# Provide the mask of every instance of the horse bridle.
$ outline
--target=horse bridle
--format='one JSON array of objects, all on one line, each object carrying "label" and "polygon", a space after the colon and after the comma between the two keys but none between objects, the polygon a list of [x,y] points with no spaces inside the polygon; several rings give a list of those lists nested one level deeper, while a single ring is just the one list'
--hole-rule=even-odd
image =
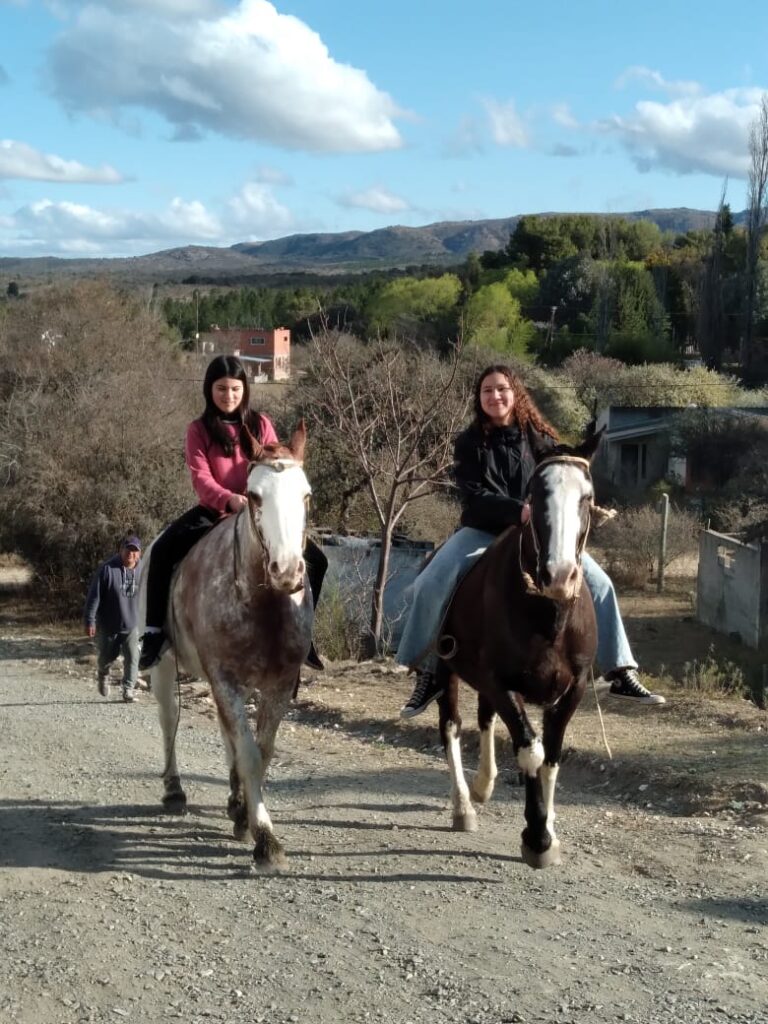
[{"label": "horse bridle", "polygon": [[[562,454],[549,456],[538,462],[530,478],[528,492],[525,500],[529,505],[531,498],[530,483],[544,466],[554,464],[575,464],[580,466],[585,470],[588,481],[592,482],[589,459],[579,456]],[[529,592],[540,593],[540,590],[531,576],[522,565],[523,553],[521,543],[519,553],[519,563],[522,576],[526,583]],[[533,517],[531,516],[525,525],[529,527],[532,540],[536,554],[537,564],[540,556],[540,547],[537,535],[533,525]],[[580,539],[577,550],[577,558],[580,563],[590,530],[591,520],[591,515],[582,538]]]},{"label": "horse bridle", "polygon": [[[240,600],[244,598],[243,588],[238,571],[238,565],[240,561],[240,541],[238,528],[240,519],[243,513],[247,511],[249,521],[260,547],[264,579],[268,579],[269,555],[261,524],[261,517],[258,513],[259,506],[251,494],[246,493],[247,504],[240,508],[236,516],[233,533],[233,570],[235,590]],[[298,460],[281,458],[273,460],[264,460],[258,463],[280,473],[290,468],[302,465]],[[302,551],[306,544],[306,514],[305,516],[305,526],[302,536]],[[261,587],[267,587],[267,583],[261,583]],[[305,500],[305,506],[308,505],[308,496]]]}]

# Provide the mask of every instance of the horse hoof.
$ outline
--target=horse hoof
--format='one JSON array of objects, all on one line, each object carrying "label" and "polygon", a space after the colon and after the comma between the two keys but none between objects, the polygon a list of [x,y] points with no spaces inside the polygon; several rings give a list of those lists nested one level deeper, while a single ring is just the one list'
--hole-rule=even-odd
[{"label": "horse hoof", "polygon": [[187,808],[187,804],[186,795],[182,792],[175,792],[173,793],[168,793],[163,796],[162,803],[164,808],[168,813],[176,815],[182,815],[186,814]]},{"label": "horse hoof", "polygon": [[478,829],[477,815],[472,811],[461,814],[454,815],[452,825],[454,831],[467,832],[476,832]]},{"label": "horse hoof", "polygon": [[241,841],[245,840],[248,834],[248,826],[247,821],[234,821],[233,828],[233,836],[236,841]]},{"label": "horse hoof", "polygon": [[553,866],[557,866],[561,864],[560,842],[556,838],[547,850],[540,852],[535,852],[523,842],[521,845],[521,853],[524,863],[528,866],[535,869],[541,869]]},{"label": "horse hoof", "polygon": [[264,831],[258,834],[253,852],[254,865],[261,870],[279,870],[287,864],[287,858],[283,847],[271,832]]}]

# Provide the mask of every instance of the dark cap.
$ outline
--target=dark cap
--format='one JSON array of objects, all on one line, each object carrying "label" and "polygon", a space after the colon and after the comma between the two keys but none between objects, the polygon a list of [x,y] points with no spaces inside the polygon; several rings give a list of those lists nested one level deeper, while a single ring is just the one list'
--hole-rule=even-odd
[{"label": "dark cap", "polygon": [[139,539],[136,535],[128,535],[121,540],[120,545],[122,547],[131,547],[141,551],[141,543]]}]

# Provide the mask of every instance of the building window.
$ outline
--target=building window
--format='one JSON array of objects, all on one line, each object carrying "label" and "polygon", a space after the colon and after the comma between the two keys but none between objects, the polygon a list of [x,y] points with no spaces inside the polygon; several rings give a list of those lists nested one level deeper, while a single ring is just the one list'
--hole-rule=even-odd
[{"label": "building window", "polygon": [[262,346],[265,344],[265,340],[263,337],[253,336],[249,340],[249,344],[252,346]]}]

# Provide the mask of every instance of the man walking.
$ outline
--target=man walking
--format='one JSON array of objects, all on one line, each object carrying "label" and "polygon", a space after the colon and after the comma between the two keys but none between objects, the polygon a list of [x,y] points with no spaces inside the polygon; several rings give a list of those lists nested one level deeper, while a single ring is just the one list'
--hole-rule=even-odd
[{"label": "man walking", "polygon": [[98,693],[105,698],[109,695],[109,668],[121,652],[123,656],[123,700],[128,704],[136,700],[136,689],[139,653],[138,634],[138,586],[140,574],[141,543],[136,535],[127,535],[120,542],[117,554],[103,562],[96,571],[91,582],[86,600],[84,617],[88,636],[96,639],[98,658]]}]

